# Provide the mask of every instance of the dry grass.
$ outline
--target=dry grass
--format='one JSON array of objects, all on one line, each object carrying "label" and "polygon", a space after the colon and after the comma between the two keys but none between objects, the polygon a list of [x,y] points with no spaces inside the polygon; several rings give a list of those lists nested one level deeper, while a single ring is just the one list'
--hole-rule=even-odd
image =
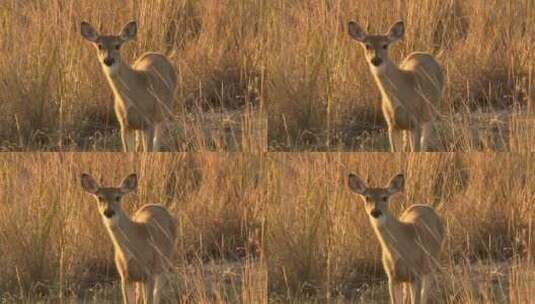
[{"label": "dry grass", "polygon": [[[405,172],[407,183],[405,194],[395,196],[390,204],[395,215],[412,203],[429,203],[436,207],[447,223],[447,235],[440,273],[437,277],[433,303],[529,303],[535,296],[534,226],[535,210],[535,154],[455,153],[420,154],[342,153],[195,153],[152,154],[1,153],[0,162],[0,303],[112,303],[120,300],[111,244],[91,198],[79,188],[79,174],[89,172],[106,184],[118,183],[125,175],[136,171],[140,177],[140,189],[124,199],[128,214],[147,202],[162,202],[179,221],[177,251],[171,283],[166,292],[167,303],[386,303],[386,279],[380,264],[380,248],[360,204],[344,185],[348,172],[357,172],[374,184],[384,184],[394,173]],[[347,37],[344,23],[353,18],[373,31],[383,31],[400,17],[406,22],[407,36],[392,49],[396,61],[414,50],[432,51],[446,68],[447,84],[437,131],[446,151],[534,151],[535,135],[533,69],[535,47],[535,8],[532,1],[408,1],[304,1],[276,1],[144,0],[122,1],[5,0],[0,2],[0,89],[0,151],[120,151],[111,93],[91,47],[79,36],[79,22],[87,19],[103,32],[114,32],[132,18],[139,22],[138,40],[123,48],[128,63],[149,49],[167,54],[179,72],[175,117],[170,125],[167,150],[256,152],[270,150],[386,150],[388,145],[379,104],[379,95],[358,46]]]},{"label": "dry grass", "polygon": [[128,63],[147,51],[158,51],[168,55],[179,74],[174,120],[171,127],[168,150],[219,151],[260,151],[266,149],[267,119],[262,110],[263,48],[258,45],[265,35],[258,29],[263,22],[263,1],[233,1],[223,4],[217,1],[194,1],[184,0],[162,1],[95,1],[33,0],[27,1],[7,0],[0,3],[0,105],[3,117],[0,121],[0,150],[34,151],[38,150],[89,151],[109,151],[120,150],[117,121],[113,112],[112,93],[97,61],[94,49],[79,35],[79,23],[84,20],[90,21],[101,33],[117,33],[126,22],[135,18],[139,24],[138,39],[124,47],[123,56]]},{"label": "dry grass", "polygon": [[[118,278],[113,261],[112,245],[95,206],[94,199],[81,191],[79,181],[80,172],[90,172],[105,184],[119,183],[124,175],[137,171],[140,177],[140,187],[136,193],[125,198],[123,205],[129,214],[145,203],[160,202],[179,220],[175,278],[167,295],[172,299],[180,297],[184,303],[234,302],[264,296],[267,291],[266,272],[258,244],[264,223],[259,211],[264,202],[264,192],[261,187],[261,158],[253,155],[243,154],[163,154],[157,155],[109,154],[6,154],[0,155],[0,202],[0,265],[11,265],[0,274],[0,299],[33,303],[38,300],[49,301],[96,301],[120,299],[116,286]],[[116,168],[110,171],[110,163]]]},{"label": "dry grass", "polygon": [[357,20],[372,32],[384,32],[395,20],[404,19],[407,29],[406,37],[392,49],[392,57],[397,61],[412,51],[428,51],[436,55],[446,71],[447,84],[441,110],[442,116],[436,131],[441,139],[436,149],[452,151],[533,151],[535,136],[533,69],[535,49],[535,10],[532,1],[428,1],[424,4],[413,1],[358,1],[344,0],[322,1],[212,1],[208,0],[132,1],[95,1],[33,0],[25,1],[8,0],[0,2],[0,111],[4,114],[0,122],[0,151],[115,151],[120,149],[116,118],[112,110],[112,96],[92,49],[79,35],[79,21],[88,20],[103,32],[117,32],[128,20],[137,19],[140,27],[139,38],[124,49],[124,55],[129,63],[145,51],[151,50],[166,53],[179,71],[177,98],[167,149],[174,151],[262,151],[267,149],[291,151],[322,150],[386,151],[388,146],[383,118],[379,110],[379,95],[359,48],[347,35],[345,25],[350,18]]},{"label": "dry grass", "polygon": [[403,171],[406,176],[406,192],[392,198],[390,205],[395,214],[414,203],[428,203],[436,207],[447,223],[447,232],[441,269],[433,303],[528,303],[535,293],[535,264],[533,259],[535,230],[532,223],[535,215],[534,157],[509,154],[426,154],[414,155],[328,153],[324,154],[269,154],[265,171],[270,207],[266,212],[265,255],[268,262],[270,287],[277,291],[282,302],[297,302],[384,303],[388,299],[385,276],[382,270],[379,245],[360,202],[346,187],[346,176],[355,171],[374,185],[385,185],[393,175]]},{"label": "dry grass", "polygon": [[[530,25],[535,23],[535,6],[532,1],[501,1],[497,0],[445,1],[354,1],[350,0],[316,1],[278,1],[272,23],[265,30],[270,38],[266,53],[267,72],[265,96],[269,101],[269,127],[268,142],[270,151],[282,150],[286,151],[323,150],[386,151],[388,147],[384,122],[380,108],[380,95],[365,60],[361,47],[348,36],[346,26],[348,20],[356,20],[371,33],[384,33],[397,19],[405,20],[406,37],[391,48],[390,54],[396,63],[413,51],[425,51],[434,53],[445,69],[446,77],[445,95],[440,108],[441,120],[437,127],[444,151],[533,151],[535,134],[534,99],[535,28]],[[518,120],[523,122],[523,132],[516,127]],[[530,142],[528,147],[518,141]]]},{"label": "dry grass", "polygon": [[166,293],[170,303],[179,299],[184,303],[263,303],[325,303],[381,303],[387,298],[385,277],[380,264],[379,246],[358,200],[345,186],[345,178],[349,172],[357,172],[372,184],[386,183],[392,175],[400,171],[406,173],[407,185],[405,193],[394,197],[390,205],[396,214],[412,203],[430,203],[436,207],[447,223],[447,235],[434,303],[528,303],[535,293],[534,232],[535,204],[535,156],[515,154],[349,154],[340,153],[322,154],[132,154],[94,153],[86,154],[0,154],[0,265],[8,265],[0,275],[0,301],[31,303],[82,302],[97,303],[118,301],[117,276],[113,262],[112,247],[92,199],[80,189],[78,178],[81,172],[88,171],[107,184],[118,183],[125,175],[134,171],[140,175],[140,189],[125,198],[124,205],[129,213],[147,202],[162,202],[179,221],[178,244],[172,283]]}]

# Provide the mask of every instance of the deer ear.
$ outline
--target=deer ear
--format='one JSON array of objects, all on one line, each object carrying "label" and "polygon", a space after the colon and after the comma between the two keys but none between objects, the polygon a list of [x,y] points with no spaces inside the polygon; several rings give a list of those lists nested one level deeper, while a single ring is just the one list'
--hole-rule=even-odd
[{"label": "deer ear", "polygon": [[137,33],[137,23],[134,21],[132,21],[130,22],[124,26],[120,34],[119,35],[121,39],[121,40],[126,41],[134,39]]},{"label": "deer ear", "polygon": [[87,40],[95,43],[98,38],[98,34],[97,32],[92,25],[87,22],[83,21],[81,24],[81,35]]},{"label": "deer ear", "polygon": [[349,174],[348,179],[348,185],[350,189],[354,192],[358,194],[362,194],[366,191],[367,187],[367,186],[357,175],[353,174]]},{"label": "deer ear", "polygon": [[355,22],[354,21],[350,21],[348,24],[348,32],[351,37],[356,40],[360,42],[361,42],[365,39],[367,35],[365,31]]},{"label": "deer ear", "polygon": [[136,190],[137,186],[137,176],[136,174],[132,174],[123,179],[123,180],[120,186],[120,188],[121,192],[126,193]]},{"label": "deer ear", "polygon": [[81,176],[81,185],[84,190],[89,193],[94,194],[98,191],[99,186],[92,176],[86,173],[83,173]]},{"label": "deer ear", "polygon": [[390,193],[392,194],[403,191],[404,189],[404,177],[402,174],[398,174],[392,178],[387,188]]},{"label": "deer ear", "polygon": [[386,35],[391,43],[398,40],[402,38],[404,34],[404,25],[403,21],[399,21],[393,25],[392,26]]}]

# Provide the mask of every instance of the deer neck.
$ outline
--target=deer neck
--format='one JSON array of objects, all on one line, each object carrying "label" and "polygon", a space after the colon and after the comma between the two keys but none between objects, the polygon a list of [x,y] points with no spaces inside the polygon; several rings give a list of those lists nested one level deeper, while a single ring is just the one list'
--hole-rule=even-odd
[{"label": "deer neck", "polygon": [[135,98],[132,97],[136,95],[134,89],[138,87],[140,82],[142,81],[142,78],[138,71],[135,70],[127,64],[121,61],[116,63],[117,66],[114,71],[104,68],[104,72],[115,97],[115,102],[123,103],[125,106],[134,105],[135,103]]},{"label": "deer neck", "polygon": [[401,82],[404,76],[403,71],[394,63],[388,59],[384,59],[383,64],[378,68],[370,65],[370,69],[379,88],[384,102],[390,103],[391,107],[395,109],[398,106],[402,104],[399,98],[397,98],[399,92],[402,88],[403,84]]},{"label": "deer neck", "polygon": [[388,212],[384,212],[384,218],[381,220],[370,219],[373,228],[381,244],[383,251],[387,250],[389,254],[393,256],[399,256],[399,249],[402,241],[400,237],[400,232],[404,229],[404,225],[396,218]]},{"label": "deer neck", "polygon": [[127,256],[131,256],[133,253],[132,247],[135,242],[137,237],[135,232],[138,228],[137,224],[130,219],[124,212],[125,211],[121,210],[117,212],[117,218],[113,222],[105,219],[104,222],[110,236],[114,245],[115,249],[121,252]]}]

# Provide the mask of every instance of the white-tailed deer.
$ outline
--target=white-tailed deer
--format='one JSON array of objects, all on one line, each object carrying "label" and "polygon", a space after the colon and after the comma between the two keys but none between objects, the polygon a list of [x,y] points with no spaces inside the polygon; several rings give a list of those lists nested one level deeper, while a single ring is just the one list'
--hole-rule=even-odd
[{"label": "white-tailed deer", "polygon": [[366,58],[382,96],[382,111],[388,126],[390,145],[392,152],[401,151],[406,147],[407,138],[410,134],[411,151],[429,150],[431,137],[433,133],[433,124],[438,112],[438,106],[442,96],[444,77],[440,66],[431,54],[420,52],[411,53],[402,62],[399,67],[388,58],[388,46],[403,37],[404,31],[404,25],[401,21],[394,24],[386,35],[368,35],[356,22],[350,21],[348,27],[349,35],[364,47]]},{"label": "white-tailed deer", "polygon": [[137,31],[137,26],[135,22],[128,23],[118,36],[108,35],[99,35],[92,25],[86,22],[81,23],[81,35],[96,47],[98,59],[112,89],[115,99],[115,112],[121,128],[121,138],[124,151],[136,151],[136,139],[142,138],[144,151],[158,151],[160,147],[160,141],[168,115],[172,108],[176,83],[176,76],[174,68],[168,59],[162,54],[153,52],[144,54],[131,66],[123,62],[120,55],[120,51],[122,44],[135,38]]},{"label": "white-tailed deer", "polygon": [[160,293],[166,282],[166,276],[171,264],[171,258],[175,248],[176,226],[174,219],[164,206],[156,204],[148,204],[141,207],[132,218],[125,214],[121,206],[121,198],[126,194],[133,191],[137,188],[137,177],[134,173],[126,177],[119,187],[100,187],[92,176],[84,173],[81,177],[81,184],[84,190],[92,194],[96,199],[99,212],[107,229],[114,247],[116,266],[121,278],[121,285],[124,302],[126,304],[140,303],[142,298],[144,303],[159,303]]},{"label": "white-tailed deer", "polygon": [[350,189],[361,196],[364,201],[364,206],[376,235],[379,240],[382,250],[382,262],[389,281],[389,291],[392,304],[405,302],[409,289],[412,304],[426,303],[431,274],[438,267],[444,234],[444,229],[442,221],[433,208],[428,205],[412,205],[403,212],[399,219],[395,218],[388,210],[388,200],[394,194],[403,190],[405,178],[401,175],[394,176],[386,188],[370,188],[356,175],[350,173],[348,181]]}]

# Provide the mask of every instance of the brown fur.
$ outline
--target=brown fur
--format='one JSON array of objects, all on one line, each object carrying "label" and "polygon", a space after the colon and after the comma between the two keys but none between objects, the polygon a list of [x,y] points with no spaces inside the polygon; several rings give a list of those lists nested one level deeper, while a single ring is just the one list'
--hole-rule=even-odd
[{"label": "brown fur", "polygon": [[[388,198],[403,189],[404,179],[402,175],[395,176],[386,188],[370,188],[356,175],[350,174],[349,179],[349,185],[352,191],[362,196],[365,201],[365,208],[382,249],[382,261],[389,280],[389,290],[392,303],[398,303],[402,300],[401,289],[403,283],[405,288],[410,290],[410,296],[413,304],[425,303],[427,298],[429,277],[436,269],[439,262],[441,249],[444,236],[444,229],[442,221],[433,208],[428,205],[412,205],[403,212],[398,220],[388,211]],[[405,297],[409,296],[405,291]]]},{"label": "brown fur", "polygon": [[89,174],[83,174],[81,179],[83,188],[97,199],[97,205],[114,246],[116,266],[121,278],[122,291],[125,304],[136,303],[143,297],[144,303],[158,303],[162,287],[166,280],[165,276],[169,269],[175,246],[176,230],[176,222],[164,206],[156,204],[150,204],[142,206],[131,219],[125,214],[121,207],[120,200],[123,195],[134,190],[137,186],[137,177],[133,175],[127,176],[120,186],[116,188],[99,186]]},{"label": "brown fur", "polygon": [[[430,138],[432,131],[432,124],[436,117],[442,95],[444,83],[444,77],[440,66],[431,54],[420,52],[414,52],[406,57],[399,67],[389,59],[387,50],[390,44],[402,37],[404,32],[403,23],[399,22],[394,25],[386,35],[368,35],[354,22],[349,22],[349,35],[361,43],[365,50],[365,54],[371,70],[382,95],[382,111],[388,126],[391,148],[392,152],[402,151],[402,130],[406,136],[410,136],[411,151],[427,150],[430,146]],[[374,61],[380,61],[379,65],[375,65]]]},{"label": "brown fur", "polygon": [[[134,38],[138,27],[132,22],[126,25],[121,34],[114,36],[102,36],[97,33],[92,26],[84,22],[82,26],[82,36],[94,44],[97,50],[97,54],[114,95],[115,101],[114,109],[121,128],[121,137],[124,151],[136,151],[136,137],[142,137],[144,151],[159,151],[160,139],[166,120],[173,108],[174,95],[176,84],[176,76],[175,71],[171,63],[162,53],[145,53],[131,66],[123,62],[120,55],[120,49],[122,44]],[[114,63],[108,66],[105,60],[110,60]]]}]

